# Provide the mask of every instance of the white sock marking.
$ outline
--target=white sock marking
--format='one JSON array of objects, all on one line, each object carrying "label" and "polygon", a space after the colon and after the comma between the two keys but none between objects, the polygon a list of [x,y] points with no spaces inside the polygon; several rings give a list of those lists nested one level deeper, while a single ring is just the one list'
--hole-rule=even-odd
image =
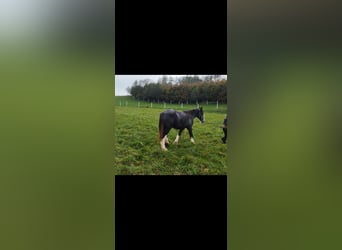
[{"label": "white sock marking", "polygon": [[194,144],[195,144],[194,138],[191,137],[190,141]]},{"label": "white sock marking", "polygon": [[176,137],[176,138],[174,142],[174,143],[178,143],[179,137],[178,133]]},{"label": "white sock marking", "polygon": [[165,146],[165,135],[164,138],[160,141],[161,149],[165,151],[167,151],[167,148]]}]

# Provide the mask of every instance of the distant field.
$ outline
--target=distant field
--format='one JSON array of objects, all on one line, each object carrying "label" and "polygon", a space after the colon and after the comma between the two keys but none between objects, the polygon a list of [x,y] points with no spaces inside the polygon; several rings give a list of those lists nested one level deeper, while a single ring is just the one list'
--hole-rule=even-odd
[{"label": "distant field", "polygon": [[[113,104],[117,107],[125,107],[123,106],[130,107],[147,107],[151,108],[151,102],[138,101],[129,96],[116,96],[115,99],[115,104]],[[196,104],[183,104],[183,108],[181,104],[175,103],[169,104],[171,103],[165,103],[165,107],[163,102],[158,102],[160,103],[153,102],[152,104],[152,108],[165,109],[187,110],[191,109],[196,108]],[[207,104],[206,102],[202,103],[198,103],[205,109],[206,112],[213,112],[217,113],[226,114],[227,110],[227,105],[224,103],[220,103],[219,102],[218,107],[216,102],[212,102]]]},{"label": "distant field", "polygon": [[[115,158],[114,162],[115,174],[145,174],[168,175],[201,174],[226,174],[227,170],[227,144],[223,144],[221,140],[223,132],[221,128],[226,111],[226,105],[216,110],[216,105],[202,105],[204,110],[206,122],[201,124],[197,118],[194,120],[193,131],[194,137],[196,144],[191,144],[188,131],[184,130],[180,139],[178,145],[172,143],[176,136],[177,132],[174,128],[171,130],[168,136],[171,143],[167,152],[161,151],[158,139],[158,131],[159,113],[166,109],[152,103],[152,108],[146,103],[140,102],[140,109],[137,102],[128,97],[115,98],[115,101],[128,102],[127,106],[122,103],[122,106],[115,105]],[[180,105],[167,105],[167,108],[173,108],[180,110]],[[184,110],[196,108],[194,105],[184,105]]]}]

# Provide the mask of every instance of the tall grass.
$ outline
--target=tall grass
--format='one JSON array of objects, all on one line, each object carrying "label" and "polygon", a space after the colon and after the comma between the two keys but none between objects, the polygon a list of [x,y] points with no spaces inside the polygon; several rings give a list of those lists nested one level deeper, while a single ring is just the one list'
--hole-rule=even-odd
[{"label": "tall grass", "polygon": [[[187,130],[184,130],[178,144],[172,144],[177,132],[174,128],[169,133],[168,137],[171,143],[167,152],[161,151],[158,136],[158,129],[159,115],[164,109],[156,107],[152,108],[143,105],[139,108],[134,105],[130,106],[115,106],[115,155],[114,164],[115,174],[140,174],[163,175],[187,175],[196,174],[200,175],[215,174],[226,174],[227,170],[227,144],[223,144],[221,140],[223,136],[222,125],[225,114],[212,112],[206,112],[206,108],[204,107],[206,122],[202,124],[195,117],[193,129],[195,144],[192,144]],[[184,106],[185,109],[190,107]],[[130,103],[133,100],[129,99]],[[212,107],[213,111],[216,108]]]}]

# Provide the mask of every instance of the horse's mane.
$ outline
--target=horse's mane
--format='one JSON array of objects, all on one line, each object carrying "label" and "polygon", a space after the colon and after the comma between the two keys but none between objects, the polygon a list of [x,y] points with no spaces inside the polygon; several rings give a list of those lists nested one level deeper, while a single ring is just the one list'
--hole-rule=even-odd
[{"label": "horse's mane", "polygon": [[197,108],[196,109],[188,110],[182,112],[188,113],[192,113],[200,109]]}]

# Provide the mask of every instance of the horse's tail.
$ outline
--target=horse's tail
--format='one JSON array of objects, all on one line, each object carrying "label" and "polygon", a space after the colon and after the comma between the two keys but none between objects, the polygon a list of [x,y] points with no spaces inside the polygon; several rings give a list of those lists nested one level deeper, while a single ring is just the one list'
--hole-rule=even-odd
[{"label": "horse's tail", "polygon": [[161,122],[161,118],[160,116],[159,123],[159,140],[160,142],[162,138],[163,128],[163,123]]}]

